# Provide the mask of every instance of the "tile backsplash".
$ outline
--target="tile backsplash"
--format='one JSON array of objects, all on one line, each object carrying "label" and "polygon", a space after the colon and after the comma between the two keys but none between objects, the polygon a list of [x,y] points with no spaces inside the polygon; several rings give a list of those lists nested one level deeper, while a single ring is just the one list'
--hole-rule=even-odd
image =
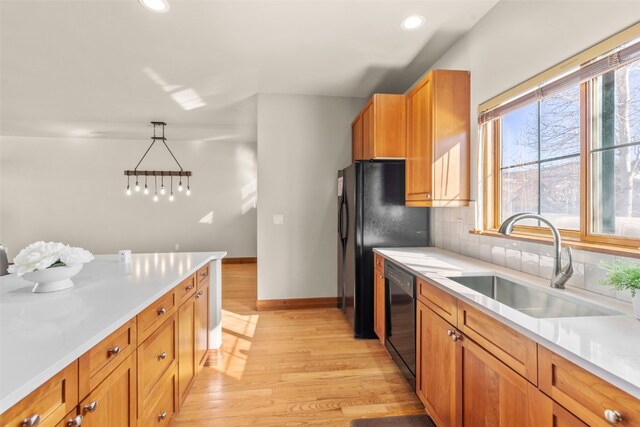
[{"label": "tile backsplash", "polygon": [[[527,242],[504,238],[470,234],[468,230],[477,229],[476,202],[470,202],[469,207],[432,208],[431,213],[432,245],[450,251],[547,279],[551,277],[553,266],[553,245]],[[616,260],[625,258],[596,252],[573,250],[573,260],[574,274],[566,285],[631,303],[631,295],[629,291],[617,291],[611,287],[598,284],[607,277],[605,271],[597,265],[602,261],[612,262]],[[566,249],[563,249],[563,259],[566,259]]]}]

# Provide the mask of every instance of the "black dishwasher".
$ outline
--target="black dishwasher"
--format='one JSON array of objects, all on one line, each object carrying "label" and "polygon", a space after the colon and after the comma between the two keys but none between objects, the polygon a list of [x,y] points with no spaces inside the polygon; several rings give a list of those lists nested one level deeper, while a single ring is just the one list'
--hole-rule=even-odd
[{"label": "black dishwasher", "polygon": [[415,276],[393,263],[385,262],[385,270],[387,302],[386,311],[386,336],[385,345],[389,353],[415,391],[416,351],[415,344],[416,340],[415,327],[416,306],[415,301]]}]

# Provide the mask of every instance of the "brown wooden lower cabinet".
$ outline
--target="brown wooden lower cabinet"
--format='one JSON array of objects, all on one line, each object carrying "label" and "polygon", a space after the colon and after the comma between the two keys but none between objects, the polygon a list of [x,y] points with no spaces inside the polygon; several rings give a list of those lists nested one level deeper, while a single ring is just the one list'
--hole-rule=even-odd
[{"label": "brown wooden lower cabinet", "polygon": [[196,321],[196,305],[197,301],[194,294],[184,303],[180,307],[178,311],[178,376],[179,404],[182,404],[186,396],[189,387],[196,374],[195,351]]},{"label": "brown wooden lower cabinet", "polygon": [[136,355],[132,354],[124,361],[99,385],[80,403],[79,408],[83,418],[82,427],[94,427],[111,426],[132,427],[137,425],[137,415],[136,406],[137,386]]},{"label": "brown wooden lower cabinet", "polygon": [[210,313],[209,298],[209,285],[205,285],[199,289],[195,296],[196,300],[196,320],[195,343],[195,358],[197,366],[200,367],[204,364],[208,350],[209,324]]},{"label": "brown wooden lower cabinet", "polygon": [[384,345],[386,329],[386,310],[385,306],[386,298],[386,289],[384,272],[378,268],[374,268],[374,331]]},{"label": "brown wooden lower cabinet", "polygon": [[69,413],[74,410],[78,403],[78,364],[76,360],[15,405],[0,415],[0,425],[5,426],[17,427],[28,424],[29,420],[39,420],[33,424],[42,427],[55,427]]},{"label": "brown wooden lower cabinet", "polygon": [[456,379],[457,365],[457,347],[455,342],[451,340],[448,331],[453,329],[450,325],[422,302],[418,300],[416,311],[416,392],[438,426],[456,426],[457,394],[457,383]]}]

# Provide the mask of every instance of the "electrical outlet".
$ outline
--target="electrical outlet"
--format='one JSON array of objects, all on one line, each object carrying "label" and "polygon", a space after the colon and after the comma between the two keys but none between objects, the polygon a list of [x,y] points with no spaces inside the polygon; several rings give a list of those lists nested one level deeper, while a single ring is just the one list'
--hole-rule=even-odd
[{"label": "electrical outlet", "polygon": [[180,245],[176,243],[175,246],[175,250],[178,251],[179,251],[179,247]]},{"label": "electrical outlet", "polygon": [[464,232],[464,223],[462,218],[458,218],[456,222],[457,222],[457,230],[459,235],[462,235]]},{"label": "electrical outlet", "polygon": [[273,217],[273,223],[276,225],[283,225],[284,221],[284,215],[282,214],[274,214]]}]

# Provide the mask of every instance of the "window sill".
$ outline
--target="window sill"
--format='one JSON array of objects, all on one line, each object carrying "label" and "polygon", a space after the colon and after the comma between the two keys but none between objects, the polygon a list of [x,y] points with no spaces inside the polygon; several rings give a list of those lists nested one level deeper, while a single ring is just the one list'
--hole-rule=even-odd
[{"label": "window sill", "polygon": [[[563,247],[571,247],[572,249],[603,253],[612,255],[636,258],[640,258],[640,248],[636,248],[625,246],[621,246],[606,244],[578,241],[563,237],[562,241]],[[494,230],[469,230],[469,234],[492,237],[496,237],[544,244],[553,244],[553,239],[545,236],[537,236],[529,234],[519,233],[514,233],[510,236],[506,236]]]}]

